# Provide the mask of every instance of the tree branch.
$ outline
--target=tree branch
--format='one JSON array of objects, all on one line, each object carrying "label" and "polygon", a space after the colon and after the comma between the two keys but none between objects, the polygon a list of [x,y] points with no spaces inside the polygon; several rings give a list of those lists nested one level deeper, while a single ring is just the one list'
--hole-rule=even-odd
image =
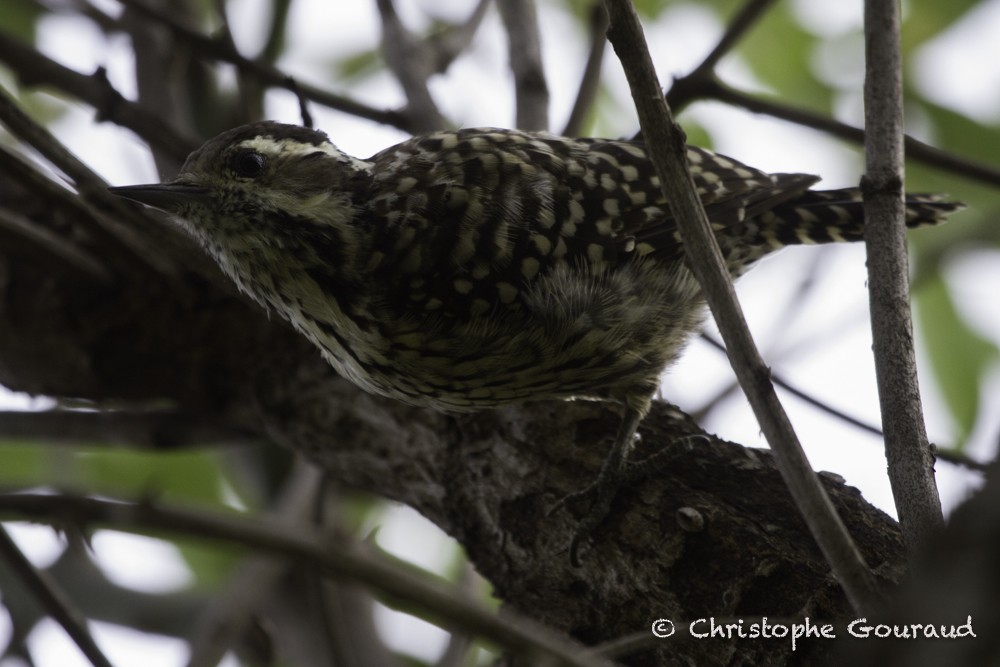
[{"label": "tree branch", "polygon": [[590,19],[590,31],[591,43],[588,57],[571,113],[562,132],[564,136],[578,136],[582,130],[583,125],[595,102],[599,88],[602,65],[607,42],[606,35],[608,24],[607,13],[602,0],[595,0],[592,5]]},{"label": "tree branch", "polygon": [[497,4],[508,35],[510,65],[514,76],[516,100],[516,127],[525,130],[547,130],[549,94],[543,66],[537,12],[534,0],[497,0]]},{"label": "tree branch", "polygon": [[381,16],[383,33],[382,48],[387,63],[400,83],[407,98],[407,111],[415,132],[429,132],[446,127],[446,123],[428,88],[428,81],[436,68],[431,47],[419,40],[404,27],[397,14],[392,0],[377,0],[377,5]]},{"label": "tree branch", "polygon": [[464,23],[450,26],[441,32],[430,37],[425,43],[432,49],[435,71],[439,73],[445,72],[455,60],[473,41],[486,15],[492,0],[480,0],[469,17]]},{"label": "tree branch", "polygon": [[408,131],[414,131],[412,120],[405,112],[376,109],[345,96],[332,93],[299,81],[270,65],[249,59],[229,49],[222,41],[205,36],[186,28],[167,14],[151,7],[138,0],[121,0],[123,4],[170,28],[177,38],[189,45],[195,53],[235,65],[239,69],[250,72],[265,85],[290,91],[317,103],[342,112]]},{"label": "tree branch", "polygon": [[[269,554],[254,554],[247,558],[232,575],[225,591],[214,598],[212,603],[203,610],[195,626],[196,634],[191,639],[187,667],[215,667],[221,662],[225,654],[248,629],[254,617],[260,610],[265,599],[273,595],[273,590],[295,565],[295,561],[283,559],[277,560]],[[323,528],[307,520],[320,488],[321,471],[296,458],[296,463],[272,512],[263,519],[310,533]]]},{"label": "tree branch", "polygon": [[0,555],[16,573],[20,580],[34,595],[40,604],[53,619],[60,624],[81,651],[95,667],[112,667],[112,664],[97,645],[89,631],[86,617],[75,608],[68,597],[47,574],[36,569],[18,548],[4,527],[0,523]]},{"label": "tree branch", "polygon": [[747,0],[729,23],[726,30],[721,39],[705,59],[688,75],[675,83],[675,87],[683,88],[683,80],[688,79],[698,80],[712,77],[715,68],[719,61],[733,49],[735,45],[766,12],[776,0]]},{"label": "tree branch", "polygon": [[[860,145],[864,144],[864,130],[816,113],[743,93],[716,80],[712,80],[700,88],[699,98],[713,99],[740,107],[755,113],[760,113],[825,132],[831,135]],[[929,145],[906,135],[905,140],[906,157],[931,167],[948,171],[954,174],[974,179],[989,185],[1000,186],[1000,168],[966,157],[956,155]]]},{"label": "tree branch", "polygon": [[99,69],[89,76],[66,67],[52,60],[11,35],[0,32],[0,60],[10,68],[23,86],[51,86],[61,92],[75,97],[93,107],[98,121],[109,121],[131,130],[144,139],[153,147],[182,162],[199,143],[193,138],[186,136],[162,117],[154,114],[137,104],[126,99],[110,84],[103,69]]},{"label": "tree branch", "polygon": [[162,259],[160,254],[150,247],[146,240],[139,236],[132,227],[128,227],[89,206],[86,201],[99,201],[107,209],[125,219],[133,218],[136,208],[123,204],[120,198],[115,197],[107,192],[107,184],[87,166],[72,154],[45,128],[29,117],[20,109],[6,90],[0,88],[0,120],[13,134],[38,151],[53,165],[70,177],[84,200],[81,204],[92,214],[85,219],[96,223],[95,231],[112,246],[123,250],[136,260],[160,273],[173,274],[176,268]]},{"label": "tree branch", "polygon": [[610,21],[608,36],[624,67],[637,109],[646,145],[681,233],[691,269],[696,275],[725,340],[733,367],[775,456],[784,479],[808,525],[856,610],[874,611],[880,600],[872,575],[808,462],[769,379],[769,371],[757,352],[739,307],[716,241],[688,171],[683,134],[673,121],[657,80],[637,15],[629,0],[606,0]]},{"label": "tree branch", "polygon": [[0,411],[0,437],[77,445],[102,445],[162,451],[171,451],[194,446],[217,445],[245,445],[261,442],[259,434],[220,424],[218,419],[203,415],[197,415],[181,410],[121,410],[81,411],[58,409],[38,412]]},{"label": "tree branch", "polygon": [[108,284],[112,282],[112,275],[99,260],[78,246],[69,242],[61,236],[49,231],[18,212],[4,207],[0,207],[0,231],[17,236],[42,254],[52,257],[55,262],[61,263],[62,267],[75,269],[89,278]]},{"label": "tree branch", "polygon": [[890,482],[902,530],[910,552],[914,555],[922,551],[944,524],[924,422],[919,392],[909,296],[904,194],[903,151],[902,65],[900,51],[900,20],[898,3],[881,0],[865,0],[866,77],[865,81],[866,161],[867,172],[862,182],[865,213],[865,233],[874,355]]},{"label": "tree branch", "polygon": [[293,526],[232,516],[220,517],[196,511],[166,508],[147,503],[112,502],[94,498],[33,494],[0,494],[0,512],[44,520],[57,516],[78,525],[100,524],[135,532],[156,534],[168,531],[215,541],[229,541],[322,568],[332,576],[362,583],[392,599],[406,602],[426,611],[428,616],[445,626],[476,634],[503,647],[515,654],[571,667],[594,667],[607,664],[602,660],[580,654],[579,649],[525,618],[517,618],[509,612],[501,618],[480,602],[461,596],[424,575],[417,574],[414,567],[390,557],[364,544],[347,542],[340,536],[305,533]]}]

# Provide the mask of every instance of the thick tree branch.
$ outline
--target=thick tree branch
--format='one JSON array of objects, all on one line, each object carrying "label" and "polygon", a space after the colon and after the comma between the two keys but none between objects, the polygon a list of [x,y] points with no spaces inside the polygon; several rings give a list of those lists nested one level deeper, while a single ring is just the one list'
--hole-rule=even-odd
[{"label": "thick tree branch", "polygon": [[733,367],[776,458],[784,479],[806,521],[856,610],[874,610],[881,598],[870,572],[844,525],[819,483],[775,394],[768,370],[756,349],[738,304],[719,249],[687,168],[683,134],[673,122],[664,97],[660,90],[638,18],[630,0],[606,0],[610,20],[609,39],[621,59],[630,85],[648,150],[681,233],[692,270],[697,277],[726,342]]},{"label": "thick tree branch", "polygon": [[220,424],[218,419],[181,410],[121,410],[79,411],[58,409],[38,412],[0,411],[0,437],[12,439],[76,445],[120,446],[129,448],[165,451],[210,445],[243,445],[261,442],[259,434]]},{"label": "thick tree branch", "polygon": [[866,71],[865,89],[866,151],[867,172],[862,184],[865,200],[865,234],[874,355],[890,483],[904,536],[912,554],[919,553],[943,526],[943,517],[934,476],[933,460],[927,438],[919,392],[909,296],[904,194],[903,153],[902,63],[900,49],[900,10],[897,3],[880,0],[865,0]]},{"label": "thick tree branch", "polygon": [[111,274],[100,261],[78,246],[36,224],[21,213],[4,207],[0,207],[0,233],[14,235],[36,250],[40,254],[51,256],[54,261],[61,264],[63,268],[73,268],[90,278],[106,283],[111,283]]}]

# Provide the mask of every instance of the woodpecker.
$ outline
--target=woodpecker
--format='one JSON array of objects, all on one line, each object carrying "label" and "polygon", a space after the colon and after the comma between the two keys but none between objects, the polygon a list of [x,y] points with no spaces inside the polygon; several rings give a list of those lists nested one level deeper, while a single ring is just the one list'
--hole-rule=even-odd
[{"label": "woodpecker", "polygon": [[[593,399],[621,404],[625,415],[600,477],[589,489],[607,506],[639,423],[648,411],[661,374],[704,320],[705,308],[700,286],[688,268],[678,230],[642,141],[560,137],[545,133],[489,128],[436,132],[412,138],[363,160],[344,154],[320,131],[265,121],[228,130],[192,153],[176,178],[166,183],[112,188],[113,193],[171,212],[245,294],[294,325],[340,374],[368,392],[447,412],[462,412],[542,399]],[[737,277],[762,257],[786,245],[861,240],[864,232],[859,189],[810,190],[819,177],[797,173],[765,173],[704,149],[687,148],[689,167],[731,275]],[[962,206],[933,195],[907,195],[907,226],[935,225]]]}]

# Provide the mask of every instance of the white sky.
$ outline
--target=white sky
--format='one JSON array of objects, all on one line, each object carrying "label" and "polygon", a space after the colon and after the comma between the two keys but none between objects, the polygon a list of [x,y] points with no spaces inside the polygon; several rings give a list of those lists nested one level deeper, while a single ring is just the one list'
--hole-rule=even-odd
[{"label": "white sky", "polygon": [[[824,262],[817,298],[778,336],[782,348],[813,338],[836,340],[835,345],[813,348],[785,359],[778,350],[764,351],[777,372],[797,386],[865,421],[879,423],[868,326],[863,248],[830,247],[820,259],[816,249],[792,249],[764,262],[739,283],[739,294],[754,333],[771,340],[787,279],[808,263]],[[925,48],[911,64],[911,80],[928,98],[983,122],[995,123],[1000,116],[1000,0],[991,0]],[[701,105],[691,113],[713,133],[717,150],[765,170],[821,173],[830,188],[856,184],[862,167],[856,155],[814,132],[715,105]],[[495,10],[491,12],[471,55],[431,83],[447,114],[465,125],[511,125],[514,102],[507,67],[506,45]],[[323,82],[327,74],[317,65],[376,44],[380,32],[373,2],[297,1],[288,27],[296,37],[281,67],[305,81]],[[836,471],[862,490],[867,499],[893,514],[880,443],[789,398],[784,403],[816,469]],[[157,180],[145,147],[128,132],[109,124],[94,125],[90,110],[72,110],[52,128],[68,146],[114,185]],[[112,82],[127,95],[134,95],[129,44],[119,40],[108,44],[97,31],[72,18],[49,18],[40,26],[39,45],[48,55],[85,73],[106,65]],[[685,6],[672,9],[646,33],[663,81],[688,71],[711,49],[723,27],[707,9]],[[160,543],[104,531],[93,544],[107,572],[126,586],[172,588],[188,581],[179,558]],[[570,19],[544,2],[541,11],[553,129],[564,125],[580,77],[585,46],[558,41],[557,35],[577,33]],[[697,340],[664,380],[664,397],[692,409],[733,380],[726,359]],[[947,273],[960,307],[987,337],[1000,344],[1000,310],[982,308],[994,299],[988,287],[1000,284],[1000,263],[995,252],[985,252]],[[384,548],[434,569],[439,566],[445,539],[411,509],[390,511],[377,537]],[[132,664],[138,654],[146,667],[182,665],[186,655],[182,643],[152,638],[109,626],[99,626],[98,638],[118,664]],[[365,157],[405,137],[400,132],[313,106],[315,120],[346,152]],[[864,74],[856,43],[824,45],[812,63],[825,79],[845,88],[838,110],[843,118],[856,123],[861,101],[854,90]],[[838,0],[792,0],[795,12],[814,33],[837,39],[861,25],[861,3]],[[443,633],[389,611],[379,614],[388,641],[431,660],[443,649]],[[745,445],[766,446],[741,394],[726,402],[706,429]],[[86,665],[58,627],[46,622],[31,636],[40,667]],[[610,49],[605,64],[605,78],[623,112],[607,122],[609,136],[626,136],[637,129],[629,92]],[[238,44],[247,49],[259,43],[266,0],[239,0],[230,4],[230,18]],[[396,0],[401,14],[412,28],[423,24],[427,9],[438,17],[459,20],[474,6],[472,0]],[[12,534],[39,564],[55,556],[61,547],[49,530],[16,524]],[[350,95],[384,108],[403,101],[398,87],[386,74],[351,87]],[[949,444],[953,428],[926,371],[922,383],[927,400],[928,427],[932,440]],[[945,507],[951,508],[969,492],[971,477],[939,462],[939,482]],[[298,122],[297,102],[287,93],[269,95],[266,113],[279,121]],[[721,70],[725,79],[748,89],[762,89],[741,63],[726,59]],[[983,409],[1000,415],[1000,374],[995,371],[983,392]],[[990,457],[998,434],[992,429],[972,436],[970,454]],[[9,632],[9,620],[0,612],[0,646]],[[7,405],[38,407],[15,397]]]}]

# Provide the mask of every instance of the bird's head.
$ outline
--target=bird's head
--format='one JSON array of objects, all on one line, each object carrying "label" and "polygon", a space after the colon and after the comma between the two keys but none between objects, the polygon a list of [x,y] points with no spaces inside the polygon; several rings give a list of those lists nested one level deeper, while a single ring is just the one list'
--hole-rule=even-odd
[{"label": "bird's head", "polygon": [[322,132],[297,126],[265,121],[243,126],[227,131],[210,140],[190,155],[176,178],[164,183],[110,188],[111,192],[176,215],[190,232],[211,249],[234,243],[247,235],[296,234],[296,227],[341,226],[351,221],[353,194],[366,185],[370,164],[347,155],[336,148]]}]

